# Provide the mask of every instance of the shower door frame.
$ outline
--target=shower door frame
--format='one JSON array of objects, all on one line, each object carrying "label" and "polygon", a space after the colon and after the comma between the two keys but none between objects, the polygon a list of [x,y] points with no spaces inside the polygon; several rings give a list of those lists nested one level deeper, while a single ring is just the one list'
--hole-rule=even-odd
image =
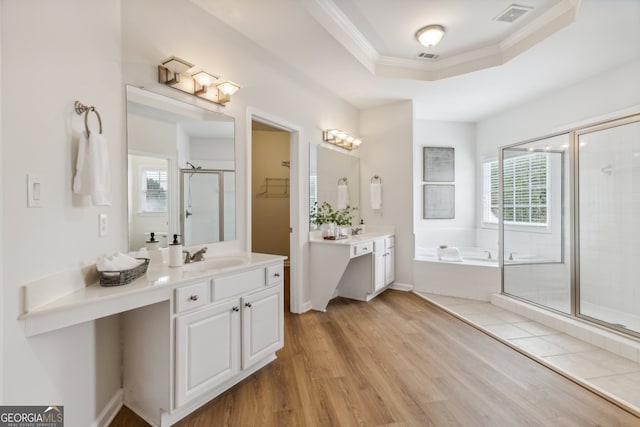
[{"label": "shower door frame", "polygon": [[225,241],[224,230],[224,174],[227,172],[235,172],[234,170],[218,169],[199,169],[195,171],[191,169],[180,169],[180,228],[183,241],[186,241],[186,231],[185,227],[186,217],[185,210],[186,212],[184,188],[186,182],[185,177],[188,174],[203,174],[218,175],[218,181],[219,190],[218,199],[218,212],[219,216],[218,227],[219,238],[217,242],[208,242],[211,243],[215,243]]},{"label": "shower door frame", "polygon": [[[499,202],[499,224],[498,228],[499,248],[498,252],[502,294],[569,318],[577,319],[601,326],[628,336],[640,337],[640,332],[621,327],[580,313],[580,297],[579,246],[580,242],[579,229],[579,140],[579,136],[640,121],[640,111],[639,111],[560,131],[499,147],[498,152],[498,162],[499,184],[498,192]],[[569,257],[570,267],[570,314],[505,291],[504,256],[503,186],[503,172],[504,150],[511,149],[527,144],[555,137],[567,134],[569,138],[569,173],[562,172],[562,176],[569,178],[569,192],[570,216],[569,233],[571,253]],[[563,205],[562,210],[564,216],[566,211]],[[564,232],[561,238],[564,239]]]},{"label": "shower door frame", "polygon": [[571,159],[570,159],[572,182],[571,189],[572,193],[571,198],[572,225],[571,229],[573,246],[572,255],[572,290],[574,294],[572,304],[572,313],[575,317],[616,331],[629,336],[640,337],[640,331],[636,331],[619,326],[581,313],[580,304],[580,211],[579,207],[580,197],[579,181],[580,175],[579,166],[580,162],[579,149],[579,140],[580,136],[604,130],[618,127],[634,123],[640,122],[640,112],[612,119],[607,121],[580,128],[571,132]]},{"label": "shower door frame", "polygon": [[[565,312],[505,291],[504,256],[505,248],[504,241],[505,235],[503,215],[503,194],[504,190],[503,175],[504,150],[515,150],[520,146],[565,135],[569,136],[571,142],[571,131],[560,131],[554,133],[499,147],[498,160],[499,188],[498,187],[499,209],[499,223],[498,227],[499,235],[499,249],[498,254],[501,282],[501,293],[508,296],[565,316],[571,316],[574,311],[574,299],[573,277],[571,277],[570,293],[569,297],[570,301],[570,313]],[[564,249],[565,242],[564,221],[566,214],[566,210],[563,204],[560,210],[561,216],[560,223],[561,233],[560,237],[561,253],[561,260],[557,262],[541,262],[532,264],[563,264],[567,258]],[[564,201],[565,191],[565,179],[567,179],[567,175],[564,170],[564,152],[555,150],[541,152],[558,154],[562,154],[560,183],[561,201]],[[569,192],[572,192],[571,181],[569,184]],[[570,268],[571,276],[573,276],[573,269]],[[571,223],[568,228],[572,230]],[[570,256],[570,262],[574,261]]]}]

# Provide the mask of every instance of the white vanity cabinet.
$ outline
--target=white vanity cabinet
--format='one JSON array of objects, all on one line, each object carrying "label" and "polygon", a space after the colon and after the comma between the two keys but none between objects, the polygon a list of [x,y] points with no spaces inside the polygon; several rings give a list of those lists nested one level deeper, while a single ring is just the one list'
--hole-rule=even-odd
[{"label": "white vanity cabinet", "polygon": [[319,237],[310,239],[311,277],[311,295],[312,309],[324,311],[332,297],[338,296],[365,301],[369,301],[382,292],[390,284],[394,281],[395,245],[395,238],[393,233],[384,232],[378,234],[373,232],[367,236],[351,236],[347,239],[334,241],[326,241]]},{"label": "white vanity cabinet", "polygon": [[386,258],[385,239],[378,239],[373,242],[374,248],[374,269],[373,292],[377,291],[381,289],[385,286],[386,273]]},{"label": "white vanity cabinet", "polygon": [[171,301],[127,312],[124,316],[124,374],[125,404],[153,425],[170,425],[275,359],[275,352],[284,346],[283,269],[282,261],[275,264],[210,278],[176,288]]},{"label": "white vanity cabinet", "polygon": [[379,239],[373,241],[374,249],[374,275],[373,292],[377,292],[386,286],[392,283],[395,279],[395,240],[394,236],[390,236]]},{"label": "white vanity cabinet", "polygon": [[176,369],[175,373],[176,395],[176,407],[181,407],[196,397],[236,376],[240,371],[240,302],[238,298],[224,303],[214,304],[204,309],[176,317]]},{"label": "white vanity cabinet", "polygon": [[385,286],[391,284],[395,279],[395,236],[390,236],[385,238],[385,255],[384,259],[385,263]]}]

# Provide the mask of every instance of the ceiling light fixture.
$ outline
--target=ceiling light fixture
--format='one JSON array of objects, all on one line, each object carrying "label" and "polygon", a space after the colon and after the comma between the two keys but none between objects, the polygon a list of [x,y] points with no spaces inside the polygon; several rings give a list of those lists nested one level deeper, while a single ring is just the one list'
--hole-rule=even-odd
[{"label": "ceiling light fixture", "polygon": [[352,150],[358,149],[358,148],[362,142],[362,140],[351,135],[343,131],[335,129],[328,130],[323,130],[323,141],[333,144],[337,146],[351,151]]},{"label": "ceiling light fixture", "polygon": [[436,46],[442,39],[444,37],[445,31],[444,27],[440,25],[430,25],[420,29],[416,34],[417,39],[424,47],[430,48]]},{"label": "ceiling light fixture", "polygon": [[[240,86],[230,81],[219,82],[219,77],[202,70],[191,74],[187,72],[195,65],[173,56],[161,62],[158,68],[158,81],[171,87],[222,106],[226,103],[230,101],[232,95],[240,89]],[[208,90],[213,87],[215,90]]]}]

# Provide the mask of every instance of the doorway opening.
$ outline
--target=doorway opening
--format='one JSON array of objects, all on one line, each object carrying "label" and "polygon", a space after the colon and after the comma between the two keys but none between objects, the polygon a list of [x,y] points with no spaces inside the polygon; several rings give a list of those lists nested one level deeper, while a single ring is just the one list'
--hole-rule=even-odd
[{"label": "doorway opening", "polygon": [[284,264],[284,302],[285,312],[291,312],[291,235],[292,231],[291,224],[292,198],[291,183],[292,179],[291,168],[291,156],[293,140],[291,131],[253,118],[251,122],[251,240],[251,251],[255,252],[282,255],[288,257]]}]

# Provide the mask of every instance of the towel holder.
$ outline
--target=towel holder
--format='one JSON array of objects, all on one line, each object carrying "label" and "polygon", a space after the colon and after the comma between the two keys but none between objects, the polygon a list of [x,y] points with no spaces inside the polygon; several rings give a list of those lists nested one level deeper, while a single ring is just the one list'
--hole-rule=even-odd
[{"label": "towel holder", "polygon": [[376,182],[381,184],[382,183],[382,179],[378,175],[374,175],[371,179],[370,182],[372,183]]},{"label": "towel holder", "polygon": [[337,183],[339,185],[343,184],[347,185],[348,184],[347,182],[347,178],[345,177],[343,177],[339,179]]},{"label": "towel holder", "polygon": [[84,122],[85,124],[85,129],[87,133],[87,137],[91,134],[88,125],[88,116],[89,112],[94,112],[97,117],[99,125],[99,134],[102,134],[102,125],[101,118],[98,112],[94,106],[87,106],[83,104],[79,101],[76,101],[74,105],[75,112],[79,115],[85,114]]}]

